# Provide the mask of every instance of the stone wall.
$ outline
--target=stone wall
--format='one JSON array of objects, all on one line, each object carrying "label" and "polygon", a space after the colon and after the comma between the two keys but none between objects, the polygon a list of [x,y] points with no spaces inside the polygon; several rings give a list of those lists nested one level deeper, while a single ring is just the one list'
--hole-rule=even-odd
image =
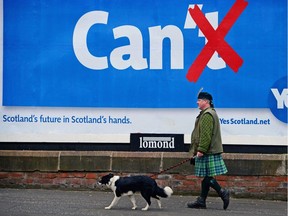
[{"label": "stone wall", "polygon": [[[110,172],[120,175],[132,175],[141,174],[153,176],[160,186],[170,185],[176,194],[191,195],[199,195],[201,180],[193,175],[194,167],[187,162],[158,175],[154,175],[161,171],[174,166],[180,163],[189,157],[188,153],[184,152],[151,152],[140,152],[84,151],[8,151],[2,150],[0,153],[0,187],[25,188],[70,189],[98,190],[102,189],[97,186],[97,181],[101,176]],[[222,186],[230,189],[233,197],[253,198],[283,200],[287,200],[287,154],[222,154],[230,173],[216,178]],[[212,190],[210,195],[217,195]]]}]

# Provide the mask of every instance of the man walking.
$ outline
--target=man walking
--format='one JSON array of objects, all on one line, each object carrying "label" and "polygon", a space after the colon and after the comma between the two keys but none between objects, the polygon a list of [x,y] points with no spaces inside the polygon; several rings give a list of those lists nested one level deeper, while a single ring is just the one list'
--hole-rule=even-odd
[{"label": "man walking", "polygon": [[227,173],[227,169],[224,162],[222,157],[223,149],[221,136],[219,119],[214,107],[212,95],[206,92],[199,92],[197,103],[198,107],[201,111],[196,120],[194,129],[191,136],[191,143],[190,152],[192,152],[195,158],[195,175],[203,178],[201,185],[201,193],[195,202],[190,202],[186,204],[190,208],[206,208],[206,200],[210,187],[216,191],[223,201],[223,209],[226,210],[229,204],[229,191],[222,188],[218,183],[214,177],[223,174]]}]

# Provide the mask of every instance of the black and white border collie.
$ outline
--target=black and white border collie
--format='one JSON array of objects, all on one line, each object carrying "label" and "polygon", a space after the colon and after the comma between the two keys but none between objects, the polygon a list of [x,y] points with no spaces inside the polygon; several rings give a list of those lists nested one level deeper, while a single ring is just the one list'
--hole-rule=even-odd
[{"label": "black and white border collie", "polygon": [[122,177],[114,175],[110,173],[110,174],[106,175],[102,177],[98,184],[105,185],[113,191],[115,196],[113,200],[109,206],[105,207],[105,209],[110,209],[115,206],[122,196],[128,196],[133,204],[132,210],[137,208],[136,201],[134,195],[135,192],[140,192],[142,196],[146,201],[147,203],[146,207],[142,208],[142,210],[147,210],[151,204],[151,197],[157,199],[158,205],[161,209],[161,202],[159,197],[167,198],[171,196],[173,192],[171,188],[167,186],[163,189],[158,186],[155,180],[147,176],[140,175],[136,176]]}]

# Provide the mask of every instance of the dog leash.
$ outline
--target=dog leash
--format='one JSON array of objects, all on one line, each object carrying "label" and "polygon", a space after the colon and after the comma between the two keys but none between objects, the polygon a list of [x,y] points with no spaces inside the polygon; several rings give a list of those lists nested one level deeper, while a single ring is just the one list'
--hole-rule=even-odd
[{"label": "dog leash", "polygon": [[[172,166],[170,166],[170,167],[163,170],[157,173],[150,176],[151,178],[156,177],[156,176],[161,174],[167,171],[175,168],[182,165],[183,164],[191,160],[191,158],[186,158],[188,159],[183,160],[180,162]],[[195,158],[195,157],[196,156],[192,157]]]}]

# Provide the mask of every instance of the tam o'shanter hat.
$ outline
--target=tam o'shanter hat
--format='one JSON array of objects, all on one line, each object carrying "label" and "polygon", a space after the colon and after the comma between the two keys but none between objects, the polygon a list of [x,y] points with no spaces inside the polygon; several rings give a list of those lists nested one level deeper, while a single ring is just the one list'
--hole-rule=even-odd
[{"label": "tam o'shanter hat", "polygon": [[214,100],[213,99],[212,95],[207,92],[200,92],[198,95],[198,99],[206,99],[210,101]]}]

